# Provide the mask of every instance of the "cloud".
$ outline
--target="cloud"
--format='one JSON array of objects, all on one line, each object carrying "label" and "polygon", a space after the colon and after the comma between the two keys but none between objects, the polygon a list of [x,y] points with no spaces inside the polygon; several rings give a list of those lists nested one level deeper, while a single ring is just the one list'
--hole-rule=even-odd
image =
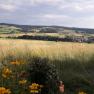
[{"label": "cloud", "polygon": [[74,0],[70,3],[66,2],[62,3],[64,4],[59,6],[59,7],[61,10],[68,9],[74,11],[85,11],[89,10],[90,11],[94,9],[94,1],[92,0],[91,1],[89,0],[84,1],[86,0],[81,1],[83,0],[76,1],[76,0],[74,2]]},{"label": "cloud", "polygon": [[[29,0],[31,3],[33,5],[45,4],[52,5],[56,5],[60,2],[62,1],[60,0]],[[27,0],[27,1],[28,1],[28,0]]]},{"label": "cloud", "polygon": [[45,14],[41,16],[46,19],[63,19],[69,17],[65,15],[53,14]]},{"label": "cloud", "polygon": [[[14,0],[2,0],[0,1],[0,11],[11,12],[15,11],[19,7],[19,2],[15,2],[16,0],[15,1]],[[18,1],[18,0],[17,1]],[[21,3],[21,2],[20,2]]]},{"label": "cloud", "polygon": [[35,24],[56,25],[60,25],[73,26],[77,26],[82,27],[80,26],[87,27],[94,27],[94,0],[0,0],[0,22],[8,22],[22,24]]},{"label": "cloud", "polygon": [[2,0],[4,1],[0,1],[1,5],[2,4],[8,5],[6,4],[11,5],[16,5],[14,6],[25,5],[23,6],[28,5],[33,5],[46,4],[51,5],[56,4],[62,1],[60,0]]},{"label": "cloud", "polygon": [[15,10],[16,7],[12,5],[10,5],[0,4],[0,9],[7,11],[11,11],[10,12]]}]

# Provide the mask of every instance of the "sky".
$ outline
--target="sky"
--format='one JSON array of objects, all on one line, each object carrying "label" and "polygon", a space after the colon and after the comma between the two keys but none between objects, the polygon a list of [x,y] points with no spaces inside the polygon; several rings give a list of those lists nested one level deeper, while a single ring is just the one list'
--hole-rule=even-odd
[{"label": "sky", "polygon": [[53,25],[64,26],[77,27],[90,28],[94,28],[94,0],[0,0],[0,23],[8,23],[19,24],[36,25]]}]

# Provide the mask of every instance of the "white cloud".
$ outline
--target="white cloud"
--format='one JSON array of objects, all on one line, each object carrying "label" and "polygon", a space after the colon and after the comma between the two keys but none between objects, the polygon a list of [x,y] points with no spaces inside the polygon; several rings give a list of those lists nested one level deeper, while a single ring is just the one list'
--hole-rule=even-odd
[{"label": "white cloud", "polygon": [[33,6],[31,7],[36,6],[40,4],[42,4],[53,5],[51,6],[55,5],[56,7],[57,8],[62,10],[65,9],[73,10],[77,11],[81,11],[94,9],[94,1],[92,0],[82,0],[84,1],[80,0],[2,0],[4,1],[0,1],[0,8],[3,9],[13,11],[15,9],[20,6],[25,6],[25,7],[29,6]]},{"label": "white cloud", "polygon": [[16,6],[9,4],[11,5],[1,4],[0,5],[0,9],[7,11],[11,11],[10,12],[14,10],[15,10]]},{"label": "white cloud", "polygon": [[86,0],[87,1],[83,0],[84,1],[80,0],[76,1],[76,0],[74,2],[74,0],[70,3],[69,4],[68,0],[66,1],[68,2],[63,2],[60,6],[59,4],[59,9],[64,10],[69,10],[74,11],[78,12],[76,11],[80,12],[78,11],[84,12],[94,10],[94,1],[92,0],[91,1],[89,0],[88,1]]},{"label": "white cloud", "polygon": [[32,5],[44,4],[55,5],[56,5],[60,2],[62,1],[60,0],[28,0],[26,1],[30,1]]},{"label": "white cloud", "polygon": [[[4,22],[6,18],[7,19],[12,22],[16,23],[14,22],[22,23],[20,22],[24,23],[23,22],[23,20],[27,20],[25,21],[24,22],[31,23],[31,24],[36,23],[36,24],[39,23],[39,24],[43,22],[44,25],[44,23],[47,24],[51,24],[64,25],[77,26],[81,27],[81,26],[85,27],[89,26],[88,27],[94,26],[94,12],[93,14],[94,8],[94,0],[0,0],[0,22],[2,18],[3,20],[4,18]],[[8,21],[6,20],[6,23]]]},{"label": "white cloud", "polygon": [[66,26],[79,27],[92,28],[94,27],[94,17],[93,16],[87,17],[80,17],[78,18],[74,17],[76,18],[69,16],[65,15],[53,14],[45,14],[43,15],[39,15],[34,17],[33,15],[33,21],[37,19],[40,23],[36,23],[38,24],[49,25],[57,25]]},{"label": "white cloud", "polygon": [[[6,11],[11,12],[17,9],[19,5],[20,4],[22,3],[17,0],[13,1],[15,0],[3,0],[1,1],[0,2],[0,11],[3,10],[1,11]],[[17,2],[16,3],[16,1],[17,1]]]},{"label": "white cloud", "polygon": [[6,4],[19,5],[26,5],[24,4],[28,5],[26,4],[31,5],[45,4],[50,4],[51,5],[56,4],[62,1],[60,0],[2,0],[4,1],[0,1],[0,3]]},{"label": "white cloud", "polygon": [[50,19],[64,19],[69,17],[65,15],[55,14],[46,14],[42,15],[43,18]]}]

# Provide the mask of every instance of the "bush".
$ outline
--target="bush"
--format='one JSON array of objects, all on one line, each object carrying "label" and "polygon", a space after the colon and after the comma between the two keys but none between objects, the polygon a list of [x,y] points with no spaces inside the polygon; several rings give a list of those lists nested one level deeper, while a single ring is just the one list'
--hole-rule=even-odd
[{"label": "bush", "polygon": [[55,66],[49,62],[49,60],[45,58],[42,59],[41,57],[41,59],[38,57],[35,58],[35,56],[32,60],[32,61],[29,65],[29,70],[28,70],[30,74],[29,76],[31,77],[28,77],[30,82],[33,83],[37,83],[43,85],[44,87],[42,90],[41,94],[58,94],[55,92],[58,92],[57,88],[58,90],[58,83],[59,79]]}]

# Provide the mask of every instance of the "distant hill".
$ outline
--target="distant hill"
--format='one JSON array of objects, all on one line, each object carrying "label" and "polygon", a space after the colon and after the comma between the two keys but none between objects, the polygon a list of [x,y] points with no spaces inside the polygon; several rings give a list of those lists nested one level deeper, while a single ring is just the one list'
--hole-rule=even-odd
[{"label": "distant hill", "polygon": [[30,25],[22,25],[14,24],[0,23],[0,34],[2,31],[2,33],[6,32],[10,33],[23,32],[37,32],[52,33],[73,33],[71,32],[75,33],[73,32],[78,33],[83,33],[94,34],[94,29],[84,28],[69,27],[59,26],[44,26]]},{"label": "distant hill", "polygon": [[3,34],[1,33],[6,34],[7,34],[11,33],[9,34],[13,33],[17,33],[21,32],[21,28],[15,27],[17,26],[9,25],[11,26],[7,25],[0,24],[0,33]]}]

